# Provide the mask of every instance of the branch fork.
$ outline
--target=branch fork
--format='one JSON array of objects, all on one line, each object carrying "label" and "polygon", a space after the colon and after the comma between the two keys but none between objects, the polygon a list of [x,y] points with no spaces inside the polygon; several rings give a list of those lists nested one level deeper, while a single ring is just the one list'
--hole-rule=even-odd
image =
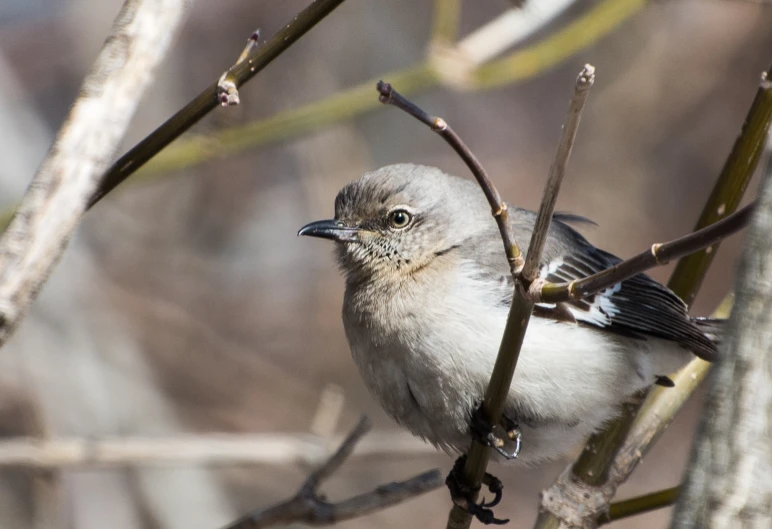
[{"label": "branch fork", "polygon": [[285,525],[298,522],[313,525],[327,525],[365,515],[397,504],[440,487],[443,483],[442,475],[437,469],[428,471],[405,481],[382,485],[373,490],[336,503],[328,502],[319,492],[319,487],[333,475],[353,452],[357,444],[371,428],[370,420],[363,417],[333,455],[321,466],[309,475],[296,494],[290,499],[274,506],[254,512],[228,525],[222,529],[257,529],[277,525]]},{"label": "branch fork", "polygon": [[[400,108],[438,133],[459,155],[469,168],[487,198],[500,233],[515,286],[513,299],[500,349],[481,411],[490,424],[498,424],[513,377],[524,335],[534,304],[541,302],[553,303],[578,300],[609,288],[635,275],[678,258],[709,247],[746,226],[753,210],[753,204],[707,227],[670,242],[653,244],[649,249],[608,269],[580,280],[557,284],[550,283],[539,277],[541,256],[548,233],[560,187],[577,132],[582,110],[595,79],[595,68],[588,64],[582,70],[577,78],[562,135],[545,189],[526,258],[524,259],[510,226],[507,207],[489,176],[476,157],[444,119],[432,116],[397,92],[390,84],[380,81],[377,85],[380,102]],[[468,490],[479,491],[490,455],[490,448],[474,441],[468,453],[463,473]],[[455,505],[449,514],[448,529],[467,528],[471,522],[470,508],[465,510]],[[579,482],[578,487],[591,489],[589,498],[596,497],[596,507],[607,506],[611,495]],[[586,503],[588,491],[582,490],[577,492]],[[467,500],[476,506],[476,492]]]}]

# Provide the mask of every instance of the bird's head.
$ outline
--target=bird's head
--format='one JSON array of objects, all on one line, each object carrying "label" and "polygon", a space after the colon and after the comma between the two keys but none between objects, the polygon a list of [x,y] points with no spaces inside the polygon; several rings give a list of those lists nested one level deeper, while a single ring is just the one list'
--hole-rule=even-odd
[{"label": "bird's head", "polygon": [[364,278],[376,276],[397,279],[408,277],[427,267],[436,259],[454,250],[482,229],[490,228],[492,221],[482,193],[473,182],[445,174],[437,168],[410,164],[399,164],[384,167],[366,174],[345,186],[335,198],[335,219],[314,222],[302,227],[298,234],[329,239],[336,242],[339,263],[349,278]]}]

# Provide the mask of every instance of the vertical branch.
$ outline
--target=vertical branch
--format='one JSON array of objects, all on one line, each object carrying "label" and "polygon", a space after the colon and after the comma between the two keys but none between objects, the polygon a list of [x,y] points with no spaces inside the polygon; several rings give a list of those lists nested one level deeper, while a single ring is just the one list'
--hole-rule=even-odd
[{"label": "vertical branch", "polygon": [[[487,387],[482,409],[483,415],[490,425],[495,425],[500,422],[505,403],[510,391],[520,352],[534,304],[530,297],[526,294],[526,287],[519,276],[516,281],[513,298],[501,343],[490,381]],[[546,216],[547,220],[535,225],[525,266],[538,266],[559,190],[578,127],[580,115],[587,97],[588,91],[594,81],[594,67],[586,65],[578,77],[569,107],[569,114],[563,129],[563,133],[543,196],[539,216]],[[490,456],[490,449],[477,442],[472,442],[464,469],[464,476],[473,491],[480,488]],[[449,513],[447,529],[468,528],[471,523],[471,515],[455,504]]]},{"label": "vertical branch", "polygon": [[6,341],[58,260],[79,220],[103,172],[124,134],[141,96],[150,83],[154,69],[163,57],[183,16],[188,0],[127,0],[116,18],[112,31],[83,84],[80,97],[71,110],[53,145],[34,178],[9,226],[0,239],[0,345]]},{"label": "vertical branch", "polygon": [[570,156],[584,105],[595,78],[594,76],[595,68],[587,63],[577,79],[574,93],[570,103],[565,125],[555,158],[551,166],[527,255],[522,273],[524,279],[527,285],[537,278],[542,251],[546,241],[560,188],[565,172],[567,161]]}]

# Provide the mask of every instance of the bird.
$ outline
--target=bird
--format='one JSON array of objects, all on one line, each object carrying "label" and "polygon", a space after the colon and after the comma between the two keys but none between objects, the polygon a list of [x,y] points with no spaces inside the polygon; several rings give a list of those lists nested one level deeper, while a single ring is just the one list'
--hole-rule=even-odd
[{"label": "bird", "polygon": [[[474,411],[480,407],[494,364],[513,297],[514,283],[491,208],[476,183],[428,166],[404,163],[391,165],[366,173],[341,189],[334,201],[334,219],[311,222],[301,228],[297,234],[332,240],[345,283],[342,321],[352,357],[367,387],[389,416],[413,434],[451,454],[465,454],[475,434]],[[586,298],[562,303],[536,303],[528,325],[514,377],[504,407],[504,416],[516,426],[524,447],[516,458],[497,456],[498,461],[527,466],[568,456],[590,435],[619,414],[623,401],[651,384],[672,385],[668,377],[695,356],[711,361],[716,359],[720,321],[690,317],[686,304],[673,292],[643,273]],[[622,260],[594,246],[575,229],[592,222],[580,216],[556,212],[553,217],[539,267],[539,278],[559,284],[603,271]],[[509,220],[517,242],[529,241],[537,214],[508,204]],[[515,438],[503,439],[508,451],[514,453]]]}]

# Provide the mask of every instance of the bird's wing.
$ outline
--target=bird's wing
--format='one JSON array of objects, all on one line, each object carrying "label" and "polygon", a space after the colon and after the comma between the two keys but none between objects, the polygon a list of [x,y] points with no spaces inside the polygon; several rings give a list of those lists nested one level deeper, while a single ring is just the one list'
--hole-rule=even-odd
[{"label": "bird's wing", "polygon": [[[688,314],[687,306],[676,294],[644,274],[639,274],[601,292],[577,301],[554,304],[538,303],[535,309],[535,315],[592,326],[635,339],[655,337],[676,342],[690,349],[698,356],[710,361],[716,357],[716,346],[693,321]],[[553,220],[542,258],[540,277],[550,282],[561,283],[584,278],[604,270],[618,263],[621,259],[592,245],[557,215]],[[517,221],[514,226],[517,239],[523,246],[530,238],[535,214],[518,209]],[[506,284],[507,292],[502,291],[502,302],[511,303],[512,283],[499,280],[502,285]],[[496,273],[489,267],[489,271],[501,277],[509,274],[504,261],[504,269],[498,264]],[[503,253],[499,242],[498,251]]]}]

